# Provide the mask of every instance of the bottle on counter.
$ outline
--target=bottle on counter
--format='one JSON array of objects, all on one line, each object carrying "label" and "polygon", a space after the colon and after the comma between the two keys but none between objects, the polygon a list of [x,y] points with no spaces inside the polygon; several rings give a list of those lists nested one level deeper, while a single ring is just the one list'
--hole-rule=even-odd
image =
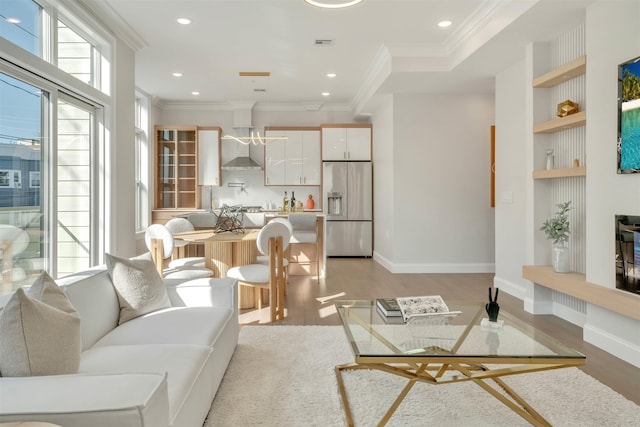
[{"label": "bottle on counter", "polygon": [[288,211],[289,209],[289,201],[287,193],[287,191],[285,191],[284,194],[283,203],[282,207],[283,211]]},{"label": "bottle on counter", "polygon": [[290,202],[290,209],[291,211],[295,211],[296,209],[296,202],[295,198],[294,191],[292,191],[292,194]]}]

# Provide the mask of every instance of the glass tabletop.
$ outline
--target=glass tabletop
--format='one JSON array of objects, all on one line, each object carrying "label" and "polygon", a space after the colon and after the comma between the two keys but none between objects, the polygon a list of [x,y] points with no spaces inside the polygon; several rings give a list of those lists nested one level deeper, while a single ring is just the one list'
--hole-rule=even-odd
[{"label": "glass tabletop", "polygon": [[357,360],[395,357],[400,359],[413,357],[441,359],[446,358],[454,359],[459,358],[476,359],[486,362],[492,358],[501,359],[495,363],[545,363],[539,359],[549,359],[557,363],[557,359],[585,359],[584,355],[554,339],[502,310],[499,311],[498,322],[489,322],[484,302],[445,301],[452,314],[443,314],[412,317],[405,323],[401,317],[385,317],[377,307],[375,300],[339,300],[335,304],[355,356]]}]

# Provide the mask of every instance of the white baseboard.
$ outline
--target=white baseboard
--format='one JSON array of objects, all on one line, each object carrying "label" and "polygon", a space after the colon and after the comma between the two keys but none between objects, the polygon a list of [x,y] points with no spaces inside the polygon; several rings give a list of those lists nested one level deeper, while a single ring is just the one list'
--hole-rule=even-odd
[{"label": "white baseboard", "polygon": [[585,324],[583,327],[583,340],[594,345],[615,356],[639,368],[640,368],[640,347],[628,341],[623,341],[620,338],[590,324]]},{"label": "white baseboard", "polygon": [[571,309],[561,304],[553,303],[553,314],[575,325],[580,327],[584,327],[586,320],[586,315],[577,311]]},{"label": "white baseboard", "polygon": [[512,282],[497,276],[494,276],[494,286],[507,293],[519,299],[524,300],[526,296],[526,289],[523,285]]},{"label": "white baseboard", "polygon": [[393,263],[389,260],[377,252],[373,251],[373,259],[389,271],[393,273],[392,267],[393,269]]},{"label": "white baseboard", "polygon": [[476,273],[494,273],[494,264],[462,264],[448,263],[446,264],[391,264],[391,268],[387,267],[391,272],[400,274],[403,273],[410,274],[431,273],[453,274]]}]

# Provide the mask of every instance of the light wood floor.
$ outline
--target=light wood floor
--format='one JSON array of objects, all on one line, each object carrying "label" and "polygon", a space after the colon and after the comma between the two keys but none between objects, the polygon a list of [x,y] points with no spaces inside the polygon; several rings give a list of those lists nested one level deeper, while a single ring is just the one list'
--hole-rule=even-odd
[{"label": "light wood floor", "polygon": [[[393,274],[371,259],[330,258],[327,264],[327,277],[319,282],[314,278],[299,276],[291,276],[287,287],[286,318],[274,325],[341,325],[332,302],[337,299],[370,299],[374,298],[439,294],[445,299],[462,299],[488,301],[488,288],[493,286],[493,274]],[[538,329],[581,352],[587,356],[587,364],[580,369],[640,406],[640,369],[633,366],[582,340],[582,329],[555,316],[549,315],[532,315],[524,311],[522,301],[503,292],[498,299],[501,308],[529,323]],[[268,308],[259,311],[253,310],[242,311],[240,318],[240,324],[268,323]]]}]

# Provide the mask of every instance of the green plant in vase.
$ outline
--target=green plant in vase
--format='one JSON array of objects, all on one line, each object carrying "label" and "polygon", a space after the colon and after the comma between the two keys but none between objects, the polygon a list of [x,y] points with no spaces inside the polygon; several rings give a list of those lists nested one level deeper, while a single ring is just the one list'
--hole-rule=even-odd
[{"label": "green plant in vase", "polygon": [[568,213],[571,209],[570,205],[571,201],[555,205],[559,208],[554,217],[546,220],[540,229],[545,232],[548,239],[552,240],[553,246],[552,264],[555,272],[564,273],[569,272],[570,257],[568,243],[570,235],[570,226]]}]

